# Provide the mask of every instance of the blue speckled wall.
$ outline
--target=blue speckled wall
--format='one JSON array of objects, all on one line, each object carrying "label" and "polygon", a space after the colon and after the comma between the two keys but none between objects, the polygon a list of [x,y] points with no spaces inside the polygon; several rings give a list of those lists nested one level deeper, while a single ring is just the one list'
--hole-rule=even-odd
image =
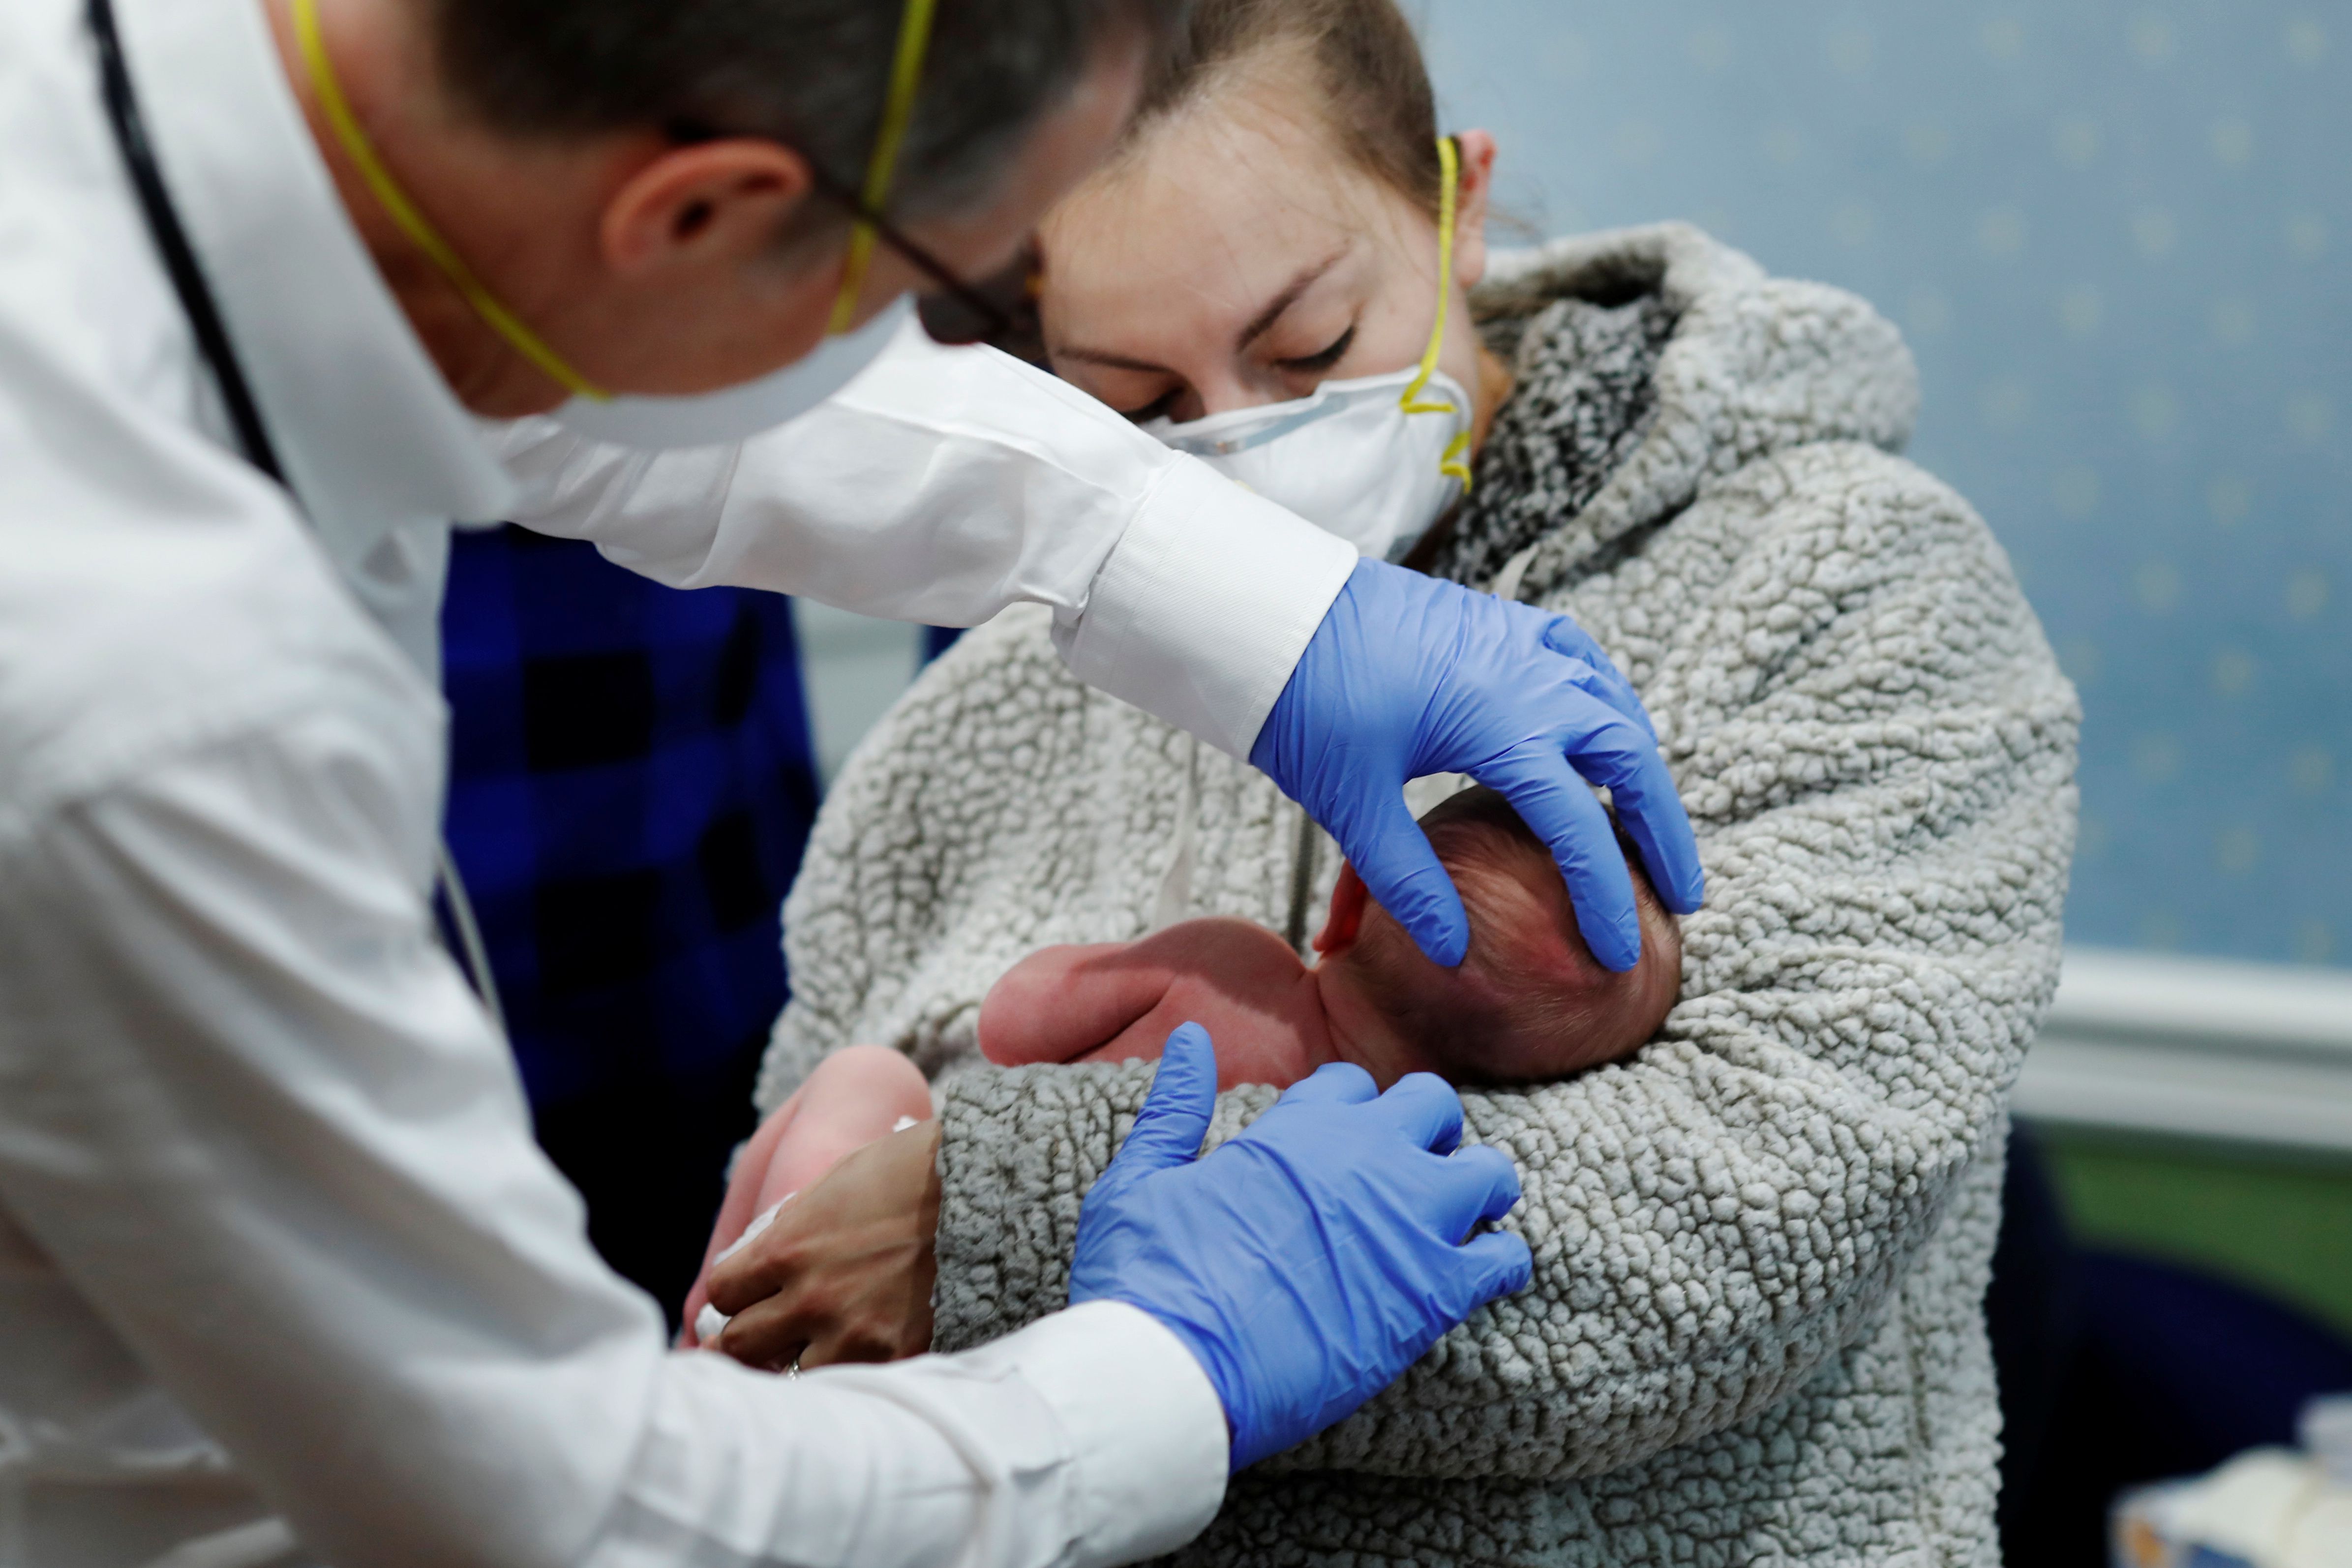
[{"label": "blue speckled wall", "polygon": [[1854,288],[1903,325],[1920,360],[1927,401],[1913,455],[1969,494],[2007,545],[2085,703],[2083,837],[2069,921],[2072,941],[2352,964],[2352,4],[2244,0],[2147,6],[2063,0],[2006,5],[1706,4],[1696,0],[1421,0],[1447,125],[1491,128],[1503,141],[1502,197],[1546,231],[1692,217],[1777,269]]}]

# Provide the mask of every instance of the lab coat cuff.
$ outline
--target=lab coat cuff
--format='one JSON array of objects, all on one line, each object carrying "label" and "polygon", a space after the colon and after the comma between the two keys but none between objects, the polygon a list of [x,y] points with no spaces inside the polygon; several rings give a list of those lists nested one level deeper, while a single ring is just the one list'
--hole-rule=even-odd
[{"label": "lab coat cuff", "polygon": [[1075,1460],[1070,1493],[1074,1568],[1129,1563],[1172,1552],[1205,1530],[1222,1504],[1230,1466],[1230,1436],[1222,1403],[1198,1361],[1172,1331],[1139,1309],[1121,1302],[1095,1300],[1053,1314],[1003,1342],[1016,1354],[1024,1380],[1055,1413],[1068,1437]]},{"label": "lab coat cuff", "polygon": [[1239,759],[1246,759],[1271,708],[1359,559],[1355,547],[1224,479],[1194,458],[1171,461],[1095,577],[1083,617],[1055,633],[1064,657],[1079,678],[1191,732]]}]

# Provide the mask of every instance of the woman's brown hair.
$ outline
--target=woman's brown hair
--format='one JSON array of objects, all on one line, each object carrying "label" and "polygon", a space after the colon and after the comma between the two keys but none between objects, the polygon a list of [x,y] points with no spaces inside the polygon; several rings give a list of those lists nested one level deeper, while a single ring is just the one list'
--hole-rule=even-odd
[{"label": "woman's brown hair", "polygon": [[1343,153],[1367,171],[1436,216],[1443,189],[1433,97],[1418,39],[1394,0],[1196,0],[1189,26],[1160,60],[1134,123],[1139,132],[1214,92],[1230,71],[1272,47],[1289,45],[1307,51],[1313,62],[1323,101],[1316,106]]}]

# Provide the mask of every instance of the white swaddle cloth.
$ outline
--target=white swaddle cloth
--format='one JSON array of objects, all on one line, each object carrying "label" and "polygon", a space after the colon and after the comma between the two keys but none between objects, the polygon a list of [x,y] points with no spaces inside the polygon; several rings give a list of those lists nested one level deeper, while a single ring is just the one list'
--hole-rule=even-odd
[{"label": "white swaddle cloth", "polygon": [[[797,1196],[797,1192],[787,1194],[752,1218],[740,1235],[712,1258],[713,1268],[740,1250],[771,1226],[782,1208]],[[730,1321],[730,1316],[706,1302],[696,1316],[695,1326],[697,1339],[702,1346],[709,1347]],[[919,1124],[915,1117],[900,1116],[889,1130],[896,1134]],[[796,1363],[786,1374],[797,1376],[798,1371]]]}]

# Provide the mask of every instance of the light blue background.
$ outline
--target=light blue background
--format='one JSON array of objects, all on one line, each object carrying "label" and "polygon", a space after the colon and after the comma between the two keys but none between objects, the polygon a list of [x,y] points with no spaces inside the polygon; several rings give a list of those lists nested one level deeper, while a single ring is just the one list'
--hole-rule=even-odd
[{"label": "light blue background", "polygon": [[2145,7],[2074,0],[2022,5],[1704,4],[1695,0],[1421,0],[1444,125],[1496,132],[1502,201],[1545,233],[1686,216],[1783,272],[1853,288],[1902,324],[1921,364],[1927,400],[1912,455],[1968,494],[2006,544],[2084,702],[2083,835],[2070,910],[2070,941],[2312,963],[2352,963],[2352,5],[2241,0]]}]

